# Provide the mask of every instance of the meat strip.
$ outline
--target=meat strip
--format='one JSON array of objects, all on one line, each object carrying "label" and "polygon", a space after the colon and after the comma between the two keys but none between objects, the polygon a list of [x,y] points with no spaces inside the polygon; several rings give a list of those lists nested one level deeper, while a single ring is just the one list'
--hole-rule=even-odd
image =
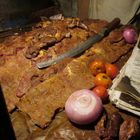
[{"label": "meat strip", "polygon": [[135,138],[136,139],[140,139],[140,125],[137,119],[129,118],[125,120],[122,124],[120,128],[119,135],[119,140],[129,140]]}]

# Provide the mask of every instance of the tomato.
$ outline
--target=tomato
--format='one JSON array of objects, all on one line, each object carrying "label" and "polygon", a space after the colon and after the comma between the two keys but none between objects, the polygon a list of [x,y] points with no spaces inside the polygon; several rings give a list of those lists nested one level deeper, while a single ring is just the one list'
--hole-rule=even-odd
[{"label": "tomato", "polygon": [[103,102],[107,101],[108,97],[108,95],[107,88],[103,86],[95,86],[97,87],[93,88],[93,92],[100,97]]},{"label": "tomato", "polygon": [[90,69],[93,75],[95,76],[99,73],[104,73],[105,71],[105,63],[101,60],[95,60],[91,62],[89,66]]},{"label": "tomato", "polygon": [[116,77],[119,71],[118,67],[114,64],[107,63],[105,64],[106,70],[106,74],[112,79]]},{"label": "tomato", "polygon": [[107,88],[111,85],[112,81],[111,79],[107,74],[103,73],[99,73],[99,75],[98,73],[94,79],[94,83],[97,87],[98,86],[100,85],[106,87]]}]

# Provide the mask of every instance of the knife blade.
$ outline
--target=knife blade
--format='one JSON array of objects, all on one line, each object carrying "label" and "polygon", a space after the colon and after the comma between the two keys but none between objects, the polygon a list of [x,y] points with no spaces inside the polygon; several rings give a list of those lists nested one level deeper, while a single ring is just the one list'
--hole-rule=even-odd
[{"label": "knife blade", "polygon": [[115,18],[112,22],[110,22],[107,26],[102,29],[101,30],[99,33],[93,36],[89,37],[86,41],[74,48],[73,48],[59,56],[53,59],[48,60],[43,62],[40,62],[36,64],[39,69],[45,68],[57,63],[58,62],[66,58],[68,58],[76,56],[82,53],[86,50],[90,48],[93,44],[101,40],[106,36],[110,33],[109,32],[116,28],[116,25],[117,27],[120,23],[120,19],[119,18]]}]

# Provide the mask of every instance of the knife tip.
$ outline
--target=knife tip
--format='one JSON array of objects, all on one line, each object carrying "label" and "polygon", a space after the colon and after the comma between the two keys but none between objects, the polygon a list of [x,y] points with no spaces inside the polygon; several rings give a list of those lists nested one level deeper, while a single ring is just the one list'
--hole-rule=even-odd
[{"label": "knife tip", "polygon": [[49,67],[45,64],[40,62],[41,63],[37,63],[36,66],[40,69],[47,67]]}]

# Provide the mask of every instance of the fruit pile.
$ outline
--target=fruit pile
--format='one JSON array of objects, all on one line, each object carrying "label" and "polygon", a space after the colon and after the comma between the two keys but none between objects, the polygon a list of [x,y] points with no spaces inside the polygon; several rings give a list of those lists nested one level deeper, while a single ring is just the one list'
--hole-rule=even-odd
[{"label": "fruit pile", "polygon": [[92,73],[95,77],[93,81],[95,85],[94,89],[93,87],[93,92],[98,95],[101,99],[103,103],[107,101],[108,99],[108,94],[107,89],[111,86],[112,82],[112,80],[116,77],[119,72],[119,71],[118,67],[114,64],[108,63],[98,59],[99,60],[96,60],[92,61],[89,65],[89,67]]}]

